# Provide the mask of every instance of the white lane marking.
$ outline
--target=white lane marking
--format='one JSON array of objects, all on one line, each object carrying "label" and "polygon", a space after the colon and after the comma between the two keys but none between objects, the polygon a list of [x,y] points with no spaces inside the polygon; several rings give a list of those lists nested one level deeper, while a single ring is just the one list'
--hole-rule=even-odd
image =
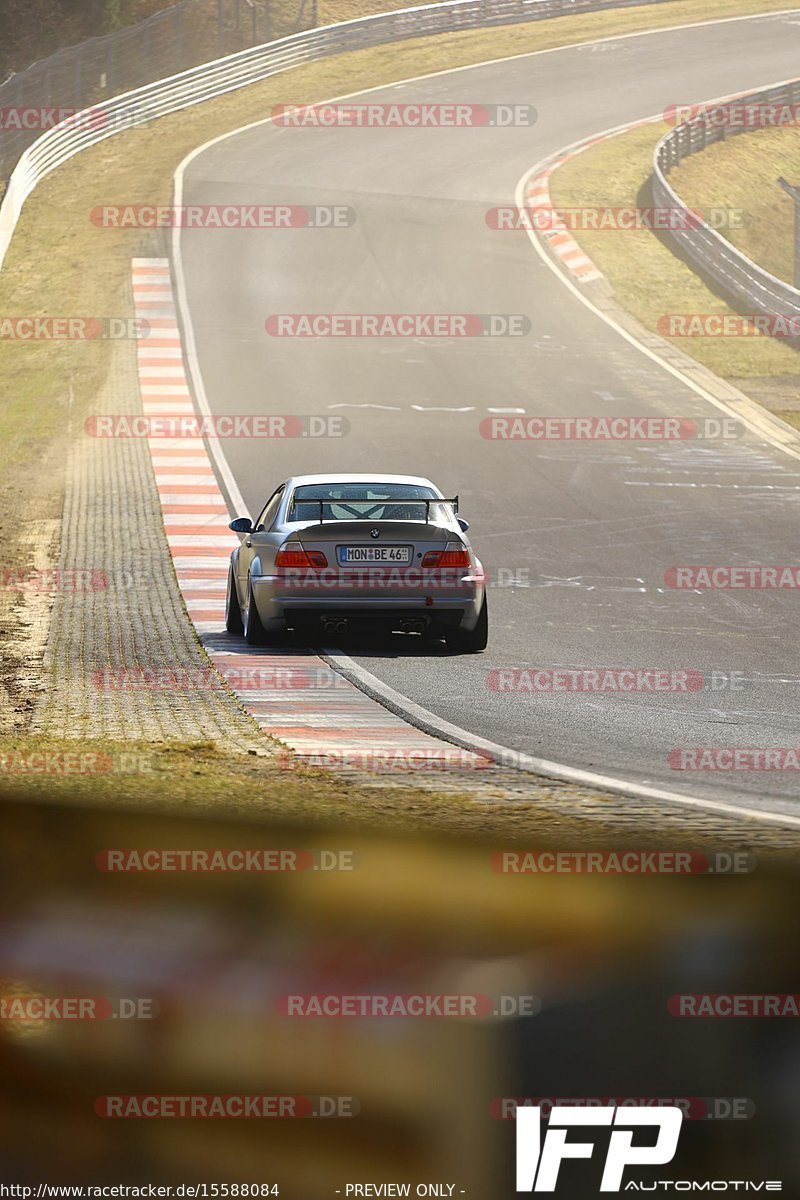
[{"label": "white lane marking", "polygon": [[327,409],[355,408],[360,409],[368,408],[389,411],[402,411],[400,406],[376,404],[372,403],[337,403],[327,405]]},{"label": "white lane marking", "polygon": [[750,491],[758,494],[777,491],[790,492],[800,491],[800,486],[780,486],[764,483],[758,484],[683,482],[675,481],[641,480],[625,480],[623,486],[674,488],[707,489],[745,491]]},{"label": "white lane marking", "polygon": [[486,410],[490,413],[501,414],[525,414],[527,409],[521,408],[490,407]]},{"label": "white lane marking", "polygon": [[476,410],[473,406],[458,407],[438,406],[431,406],[411,404],[411,409],[417,411],[444,412],[471,412]]},{"label": "white lane marking", "polygon": [[678,803],[696,808],[800,828],[800,817],[747,808],[724,802],[692,797],[665,789],[625,782],[614,777],[568,766],[510,749],[466,731],[436,715],[397,692],[348,656],[335,648],[323,648],[323,655],[333,668],[341,671],[346,677],[350,675],[391,707],[400,709],[406,717],[426,732],[434,731],[439,736],[473,752],[491,755],[499,767],[505,765],[524,772],[549,777],[634,797]]}]

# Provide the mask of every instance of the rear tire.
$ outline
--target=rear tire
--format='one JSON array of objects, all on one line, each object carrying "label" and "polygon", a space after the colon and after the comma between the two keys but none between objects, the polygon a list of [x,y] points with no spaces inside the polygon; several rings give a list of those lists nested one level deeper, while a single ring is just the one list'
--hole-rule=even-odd
[{"label": "rear tire", "polygon": [[225,618],[226,631],[230,636],[241,637],[244,631],[242,618],[232,563],[229,569],[226,599]]},{"label": "rear tire", "polygon": [[248,579],[247,603],[243,621],[243,634],[246,643],[250,645],[263,645],[266,640],[266,635],[255,602],[251,581]]},{"label": "rear tire", "polygon": [[469,631],[454,629],[446,631],[445,638],[448,647],[462,653],[479,653],[486,649],[488,642],[488,606],[485,594],[475,630]]}]

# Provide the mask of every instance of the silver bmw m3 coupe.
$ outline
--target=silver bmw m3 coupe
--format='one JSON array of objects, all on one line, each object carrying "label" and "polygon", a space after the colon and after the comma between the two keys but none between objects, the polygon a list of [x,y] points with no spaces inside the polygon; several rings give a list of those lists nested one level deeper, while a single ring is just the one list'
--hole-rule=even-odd
[{"label": "silver bmw m3 coupe", "polygon": [[484,572],[466,537],[467,522],[457,518],[458,498],[446,498],[432,482],[422,477],[386,474],[301,475],[283,482],[268,499],[254,523],[247,517],[236,518],[229,526],[241,539],[230,560],[226,609],[226,630],[252,644],[262,644],[289,627],[316,640],[336,638],[374,626],[446,640],[449,647],[462,652],[480,652],[487,646],[488,620]]}]

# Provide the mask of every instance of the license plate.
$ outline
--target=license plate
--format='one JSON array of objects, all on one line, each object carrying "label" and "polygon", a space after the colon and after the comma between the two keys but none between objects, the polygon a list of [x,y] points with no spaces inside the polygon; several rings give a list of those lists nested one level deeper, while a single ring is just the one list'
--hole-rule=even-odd
[{"label": "license plate", "polygon": [[411,562],[412,548],[407,546],[381,546],[363,545],[361,546],[347,546],[339,547],[339,562],[343,565],[370,564],[374,563],[407,564]]}]

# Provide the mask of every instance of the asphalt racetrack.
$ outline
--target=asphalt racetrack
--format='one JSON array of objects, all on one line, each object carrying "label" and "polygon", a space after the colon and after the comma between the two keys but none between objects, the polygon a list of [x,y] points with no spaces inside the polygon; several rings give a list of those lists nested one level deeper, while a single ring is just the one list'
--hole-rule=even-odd
[{"label": "asphalt racetrack", "polygon": [[[205,390],[212,412],[340,415],[351,427],[343,439],[227,439],[222,450],[252,516],[280,480],[292,474],[324,470],[402,472],[431,476],[448,495],[459,492],[473,543],[495,583],[490,592],[490,644],[483,655],[459,656],[410,636],[346,651],[398,692],[459,727],[514,749],[630,781],[800,816],[800,774],[791,771],[683,772],[670,768],[669,752],[682,747],[788,747],[800,745],[800,597],[794,590],[682,591],[665,587],[664,573],[675,564],[792,564],[800,561],[800,463],[755,434],[717,442],[502,441],[482,437],[479,424],[495,409],[520,409],[527,415],[720,417],[720,413],[586,308],[536,254],[524,233],[500,233],[486,226],[487,208],[513,204],[516,184],[534,163],[583,137],[686,103],[766,85],[798,74],[800,11],[621,38],[465,69],[372,92],[369,100],[533,104],[539,116],[533,127],[430,129],[365,128],[291,129],[267,123],[226,138],[197,154],[186,168],[183,201],[188,204],[342,204],[358,211],[352,227],[338,230],[183,230],[180,259]],[[528,336],[444,339],[270,337],[264,327],[270,313],[525,313],[532,326]],[[738,686],[679,694],[504,694],[487,685],[496,668],[607,667],[683,669],[737,678]]]}]

